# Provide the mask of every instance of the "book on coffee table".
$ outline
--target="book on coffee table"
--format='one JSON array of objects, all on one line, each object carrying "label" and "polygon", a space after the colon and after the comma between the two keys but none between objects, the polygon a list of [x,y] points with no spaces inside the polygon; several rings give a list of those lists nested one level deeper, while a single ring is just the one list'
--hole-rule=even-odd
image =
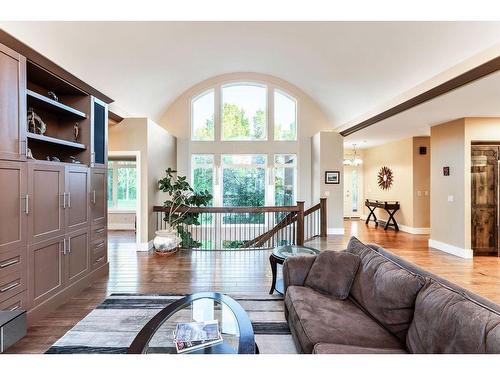
[{"label": "book on coffee table", "polygon": [[194,350],[216,344],[222,342],[223,340],[219,330],[218,320],[209,320],[211,321],[183,323],[178,323],[174,335],[174,342],[178,353],[181,353]]}]

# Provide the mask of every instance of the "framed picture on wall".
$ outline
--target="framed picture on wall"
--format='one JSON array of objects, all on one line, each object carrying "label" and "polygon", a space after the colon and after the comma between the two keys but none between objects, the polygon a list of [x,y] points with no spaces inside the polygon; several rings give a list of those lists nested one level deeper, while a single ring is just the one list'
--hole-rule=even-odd
[{"label": "framed picture on wall", "polygon": [[340,184],[340,172],[338,171],[326,171],[325,174],[325,184]]}]

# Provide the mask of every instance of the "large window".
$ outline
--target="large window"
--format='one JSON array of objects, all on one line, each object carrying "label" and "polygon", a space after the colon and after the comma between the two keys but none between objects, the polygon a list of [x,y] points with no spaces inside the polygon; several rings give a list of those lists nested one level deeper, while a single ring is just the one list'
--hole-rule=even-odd
[{"label": "large window", "polygon": [[[214,185],[214,155],[196,154],[192,154],[192,173],[193,189],[198,192],[207,191],[214,196],[214,191],[213,187]],[[213,198],[212,200],[209,205],[213,205]]]},{"label": "large window", "polygon": [[135,161],[121,160],[108,160],[108,209],[127,210],[136,210],[137,188],[136,163]]},{"label": "large window", "polygon": [[202,94],[192,100],[192,108],[191,112],[192,124],[192,140],[203,141],[214,141],[214,90],[210,90]]},{"label": "large window", "polygon": [[247,84],[238,84],[236,85],[226,86],[222,88],[222,140],[240,141],[245,140],[265,140],[267,137],[267,117],[266,113],[267,101],[266,87]]},{"label": "large window", "polygon": [[[191,100],[191,141],[267,141],[297,141],[297,100],[281,90],[259,83],[233,83],[226,85],[219,85],[198,95]],[[272,104],[272,116],[268,116],[269,108]]]}]

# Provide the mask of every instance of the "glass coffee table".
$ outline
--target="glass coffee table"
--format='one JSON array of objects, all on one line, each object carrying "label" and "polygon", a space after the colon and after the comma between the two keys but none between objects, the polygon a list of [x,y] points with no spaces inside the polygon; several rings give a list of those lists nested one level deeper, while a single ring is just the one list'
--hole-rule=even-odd
[{"label": "glass coffee table", "polygon": [[255,343],[252,325],[247,313],[235,300],[223,294],[210,292],[203,292],[189,295],[165,307],[146,324],[133,341],[128,350],[128,354],[151,354],[155,353],[170,354],[176,354],[174,339],[174,333],[177,323],[200,322],[210,320],[217,320],[223,341],[214,345],[188,352],[190,354],[258,354],[258,348]]},{"label": "glass coffee table", "polygon": [[286,245],[275,248],[270,256],[270,261],[272,273],[272,281],[271,288],[269,294],[273,294],[275,291],[281,294],[285,293],[284,292],[283,278],[277,279],[277,266],[278,264],[282,265],[287,258],[291,256],[302,255],[306,254],[310,255],[314,255],[319,254],[319,250],[310,247],[290,245]]}]

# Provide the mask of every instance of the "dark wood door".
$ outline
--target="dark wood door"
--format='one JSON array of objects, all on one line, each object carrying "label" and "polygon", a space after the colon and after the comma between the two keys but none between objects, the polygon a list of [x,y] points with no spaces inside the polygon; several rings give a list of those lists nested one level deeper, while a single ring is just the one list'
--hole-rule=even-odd
[{"label": "dark wood door", "polygon": [[66,284],[70,284],[84,277],[90,271],[90,245],[88,228],[84,228],[84,229],[74,232],[66,236],[67,246],[65,260],[65,268]]},{"label": "dark wood door", "polygon": [[35,306],[40,303],[50,298],[58,293],[63,289],[64,285],[64,273],[63,275],[66,244],[64,236],[60,236],[34,245],[31,245],[28,249],[28,261],[29,285],[28,289],[30,302],[31,306]]},{"label": "dark wood door", "polygon": [[87,227],[90,222],[89,218],[90,214],[89,205],[90,201],[89,192],[90,181],[89,176],[89,169],[85,166],[74,165],[76,166],[66,166],[65,187],[66,193],[65,197],[66,201],[65,217],[66,221],[66,232],[73,231]]},{"label": "dark wood door", "polygon": [[4,161],[0,161],[0,184],[1,188],[0,201],[0,253],[6,252],[17,249],[26,245],[27,229],[27,218],[30,207],[29,198],[27,201],[27,163],[23,162]]},{"label": "dark wood door", "polygon": [[30,202],[30,209],[28,217],[28,242],[32,244],[47,240],[64,234],[65,228],[65,212],[66,203],[64,191],[65,185],[65,167],[61,164],[46,162],[36,163],[28,162],[28,191]]},{"label": "dark wood door", "polygon": [[91,201],[90,205],[91,209],[91,219],[92,225],[101,225],[106,223],[107,205],[107,170],[104,168],[91,168],[91,182],[90,197]]},{"label": "dark wood door", "polygon": [[0,150],[0,159],[9,160],[25,160],[26,148],[26,93],[26,59],[16,52],[0,44]]},{"label": "dark wood door", "polygon": [[488,254],[497,254],[498,250],[498,163],[499,150],[497,146],[472,146],[472,156],[471,179],[472,183],[471,196],[472,209],[471,214],[471,232],[472,248],[475,255]]}]

